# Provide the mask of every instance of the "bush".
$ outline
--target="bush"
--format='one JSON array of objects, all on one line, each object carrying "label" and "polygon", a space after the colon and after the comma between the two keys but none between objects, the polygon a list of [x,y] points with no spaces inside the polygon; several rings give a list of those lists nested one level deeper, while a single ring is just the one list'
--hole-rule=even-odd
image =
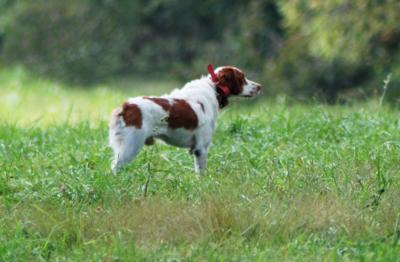
[{"label": "bush", "polygon": [[200,72],[206,73],[205,67],[208,63],[236,65],[269,86],[274,93],[284,92],[300,98],[320,97],[332,102],[336,101],[339,93],[352,88],[362,88],[364,96],[381,86],[382,80],[392,71],[393,76],[389,95],[400,94],[399,80],[400,14],[397,10],[400,6],[397,0],[376,1],[372,0],[348,1],[327,0],[323,1],[302,1],[256,0],[252,1],[228,0],[215,1],[207,0],[180,1],[176,0],[112,0],[30,1],[0,0],[0,49],[3,44],[3,56],[8,62],[23,63],[34,70],[62,79],[90,82],[118,74],[150,74],[154,76],[166,74],[187,79],[198,76]]},{"label": "bush", "polygon": [[91,81],[114,74],[123,68],[122,56],[128,43],[123,31],[119,29],[118,25],[112,16],[108,15],[107,10],[79,1],[68,1],[56,0],[54,1],[44,1],[26,2],[18,6],[15,17],[5,30],[6,38],[4,45],[4,55],[7,61],[18,61],[35,70],[68,80],[76,80]]}]

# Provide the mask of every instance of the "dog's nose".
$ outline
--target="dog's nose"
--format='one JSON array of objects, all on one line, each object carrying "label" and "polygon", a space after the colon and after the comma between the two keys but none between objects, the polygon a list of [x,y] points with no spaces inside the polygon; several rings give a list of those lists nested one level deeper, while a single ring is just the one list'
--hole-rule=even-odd
[{"label": "dog's nose", "polygon": [[262,87],[261,85],[256,85],[256,87],[255,87],[257,92],[260,92]]}]

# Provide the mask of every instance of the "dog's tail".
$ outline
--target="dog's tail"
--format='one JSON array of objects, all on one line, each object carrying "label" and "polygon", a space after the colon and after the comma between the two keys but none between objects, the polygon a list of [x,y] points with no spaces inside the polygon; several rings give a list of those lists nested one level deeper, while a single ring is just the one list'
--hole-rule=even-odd
[{"label": "dog's tail", "polygon": [[118,167],[132,160],[143,146],[145,141],[145,130],[142,128],[137,128],[133,126],[127,125],[124,119],[124,115],[127,114],[124,106],[114,110],[111,115],[109,123],[109,146],[113,149],[114,153],[114,160],[112,166],[114,173]]},{"label": "dog's tail", "polygon": [[109,146],[113,148],[117,148],[122,141],[119,141],[122,137],[123,128],[125,127],[125,123],[122,116],[123,112],[122,106],[113,110],[109,122]]},{"label": "dog's tail", "polygon": [[111,117],[109,123],[109,129],[117,127],[122,124],[124,124],[122,117],[123,109],[122,107],[117,107],[119,108],[114,109],[111,115]]}]

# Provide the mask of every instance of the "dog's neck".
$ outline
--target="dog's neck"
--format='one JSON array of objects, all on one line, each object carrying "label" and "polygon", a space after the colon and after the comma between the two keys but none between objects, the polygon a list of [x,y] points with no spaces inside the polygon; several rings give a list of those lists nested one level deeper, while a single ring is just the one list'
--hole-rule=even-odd
[{"label": "dog's neck", "polygon": [[202,77],[191,81],[185,84],[185,85],[181,90],[177,89],[170,93],[170,95],[174,95],[176,91],[178,93],[187,92],[191,94],[190,96],[196,96],[198,95],[205,96],[209,99],[213,100],[212,104],[215,104],[217,110],[223,108],[228,105],[228,98],[219,92],[215,83],[207,76]]},{"label": "dog's neck", "polygon": [[227,106],[229,103],[228,99],[230,95],[227,95],[222,92],[221,89],[218,88],[217,83],[216,83],[209,77],[207,77],[208,83],[208,84],[212,86],[214,90],[216,99],[218,103],[219,107],[219,109],[221,109]]}]

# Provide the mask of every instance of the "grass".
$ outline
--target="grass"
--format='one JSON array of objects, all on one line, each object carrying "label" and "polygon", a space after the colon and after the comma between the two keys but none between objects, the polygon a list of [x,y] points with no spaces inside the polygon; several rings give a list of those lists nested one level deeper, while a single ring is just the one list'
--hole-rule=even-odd
[{"label": "grass", "polygon": [[[400,178],[399,174],[400,144],[400,128],[399,111],[396,107],[380,106],[379,99],[343,106],[290,103],[284,100],[260,100],[242,105],[237,99],[221,114],[209,158],[208,174],[201,178],[192,173],[192,160],[185,150],[159,144],[145,148],[134,162],[120,174],[113,176],[109,170],[111,153],[107,146],[107,119],[111,109],[129,95],[158,93],[175,87],[178,83],[143,80],[111,82],[84,90],[33,77],[20,69],[0,70],[0,260],[9,261],[46,260],[106,261],[159,260],[298,261],[334,260],[379,261],[400,261]],[[144,190],[147,181],[149,186],[145,195]]]}]

